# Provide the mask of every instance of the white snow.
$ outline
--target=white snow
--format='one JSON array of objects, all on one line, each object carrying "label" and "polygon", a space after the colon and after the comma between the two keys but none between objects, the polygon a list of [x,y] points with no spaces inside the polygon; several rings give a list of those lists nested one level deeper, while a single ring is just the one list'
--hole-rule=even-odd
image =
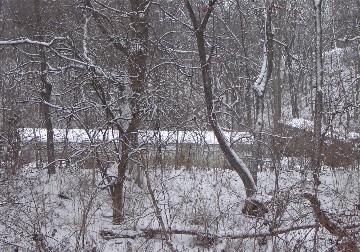
[{"label": "white snow", "polygon": [[258,96],[263,96],[265,91],[265,87],[267,82],[267,63],[268,59],[266,48],[264,44],[264,55],[261,70],[256,81],[255,82],[253,86],[254,91],[256,92]]},{"label": "white snow", "polygon": [[[280,121],[285,124],[292,127],[309,131],[313,131],[314,124],[313,121],[302,118],[291,118],[293,119],[284,120]],[[328,132],[327,131],[326,136],[332,136],[339,139],[344,139],[351,140],[360,139],[360,134],[356,132],[350,131],[351,132],[346,132],[343,130],[339,128],[334,128],[333,127],[332,132]],[[327,127],[327,125],[323,125],[323,132]]]},{"label": "white snow", "polygon": [[302,118],[294,118],[287,120],[283,121],[283,123],[292,127],[293,127],[310,131],[314,130],[313,129],[314,124],[313,121]]},{"label": "white snow", "polygon": [[48,42],[38,41],[32,40],[28,38],[26,38],[15,40],[6,40],[0,41],[0,45],[9,45],[26,44],[30,44],[43,46],[48,47],[57,40],[64,40],[67,38],[61,37],[54,37],[52,41]]},{"label": "white snow", "polygon": [[[112,225],[111,220],[111,199],[105,190],[99,190],[95,184],[102,179],[92,170],[80,170],[71,173],[65,170],[61,170],[49,180],[46,171],[37,169],[28,165],[8,194],[1,194],[0,221],[0,232],[9,234],[1,238],[8,244],[1,251],[13,251],[15,244],[25,250],[35,251],[36,247],[33,238],[34,232],[42,233],[46,246],[51,246],[56,251],[90,251],[95,247],[101,251],[126,251],[130,247],[135,251],[169,251],[160,236],[144,237],[142,231],[150,228],[159,229],[159,224],[156,218],[146,187],[139,188],[130,181],[126,184],[126,198],[125,221],[120,225]],[[269,203],[269,212],[263,220],[244,216],[241,212],[244,200],[244,189],[240,179],[234,171],[219,169],[206,170],[193,168],[175,170],[169,167],[165,170],[155,169],[148,171],[161,214],[165,224],[169,230],[187,230],[217,235],[220,241],[207,248],[203,247],[196,236],[184,235],[171,235],[171,242],[178,251],[238,251],[239,247],[246,251],[257,251],[273,247],[284,248],[276,251],[289,251],[285,248],[294,248],[301,240],[301,247],[304,251],[313,245],[313,229],[306,228],[279,234],[276,239],[267,238],[265,247],[260,248],[256,240],[251,238],[239,239],[225,238],[229,236],[248,235],[258,233],[269,233],[270,223],[278,223],[275,231],[315,224],[311,208],[301,196],[305,191],[312,192],[310,187],[299,182],[303,176],[311,176],[311,172],[301,172],[301,164],[295,164],[290,170],[289,160],[284,159],[281,163],[282,169],[279,175],[279,190],[274,192],[275,174],[269,171],[259,173],[259,192],[256,196]],[[358,203],[358,194],[360,190],[358,179],[351,171],[341,170],[335,172],[331,170],[325,170],[321,175],[322,184],[318,193],[323,207],[328,213],[335,214],[347,213],[354,214],[352,207]],[[321,227],[318,234],[323,238],[318,241],[318,248],[323,250],[332,245],[331,240],[333,237]],[[99,235],[102,230],[123,236],[132,237],[106,240]],[[59,198],[60,193],[70,199]],[[32,169],[36,175],[28,176]],[[8,185],[0,184],[3,190]],[[281,207],[286,208],[280,212]]]},{"label": "white snow", "polygon": [[[168,144],[181,143],[208,144],[213,145],[218,143],[215,136],[212,131],[160,131],[160,132],[149,130],[147,131],[139,131],[139,138],[146,143],[156,143],[161,137],[161,141]],[[66,137],[68,142],[76,142],[78,143],[90,141],[85,129],[54,129],[54,142],[63,142]],[[45,129],[41,128],[21,128],[19,131],[23,142],[34,141],[45,142],[47,134]],[[109,131],[93,129],[88,132],[93,141],[100,141],[105,140],[109,141],[118,139],[119,135],[118,131]],[[229,142],[233,143],[235,142],[247,144],[251,144],[253,140],[251,134],[247,132],[224,132],[224,135]]]},{"label": "white snow", "polygon": [[321,4],[322,0],[314,0],[314,4],[315,6],[319,6]]}]

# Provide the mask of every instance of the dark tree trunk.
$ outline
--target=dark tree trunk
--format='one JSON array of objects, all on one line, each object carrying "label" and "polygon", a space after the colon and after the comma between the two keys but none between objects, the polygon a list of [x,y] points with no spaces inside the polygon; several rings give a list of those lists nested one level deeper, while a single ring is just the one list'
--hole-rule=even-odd
[{"label": "dark tree trunk", "polygon": [[[122,123],[108,105],[105,97],[103,88],[95,82],[93,86],[97,93],[105,108],[105,112],[111,125],[119,131],[121,140],[121,147],[119,148],[118,181],[115,185],[113,197],[113,220],[114,224],[119,224],[123,220],[124,200],[124,191],[125,175],[129,165],[131,164],[130,160],[130,153],[138,144],[138,130],[141,119],[141,114],[140,107],[142,96],[145,90],[145,86],[146,64],[148,56],[148,18],[150,1],[146,0],[133,0],[129,1],[131,10],[129,13],[130,17],[131,28],[128,32],[125,44],[119,43],[113,38],[116,37],[104,25],[102,21],[102,16],[94,9],[91,0],[86,0],[85,4],[93,17],[101,33],[106,36],[109,40],[113,42],[114,47],[123,55],[127,58],[128,64],[127,72],[129,77],[132,94],[129,100],[131,113],[130,118],[130,122]],[[132,154],[131,158],[135,158],[136,154]]]},{"label": "dark tree trunk", "polygon": [[247,129],[245,129],[251,131],[252,125],[252,119],[253,121],[252,114],[252,107],[253,109],[252,102],[253,102],[252,95],[252,89],[251,76],[249,66],[250,65],[248,51],[245,43],[246,39],[245,24],[244,17],[242,13],[240,13],[240,17],[241,37],[241,43],[244,55],[245,60],[247,60],[249,64],[245,64],[245,71],[247,79],[245,86],[245,95],[244,99],[245,101],[246,119],[246,123]]},{"label": "dark tree trunk", "polygon": [[116,183],[114,188],[113,203],[113,221],[115,224],[119,224],[123,220],[124,204],[124,190],[125,176],[128,165],[129,155],[129,143],[128,141],[124,141],[121,150],[122,152],[118,166],[118,183]]},{"label": "dark tree trunk", "polygon": [[281,96],[282,92],[281,67],[281,61],[282,57],[280,48],[278,47],[277,46],[275,50],[274,48],[274,69],[272,81],[273,87],[274,108],[273,122],[275,128],[280,121],[282,112],[282,101]]},{"label": "dark tree trunk", "polygon": [[[39,45],[40,63],[40,77],[42,85],[41,96],[43,102],[41,106],[42,106],[42,111],[45,123],[45,126],[47,134],[47,150],[48,172],[49,175],[55,174],[56,171],[55,166],[55,154],[54,145],[53,126],[51,116],[50,106],[49,105],[51,97],[52,87],[51,83],[47,80],[47,66],[46,59],[45,50],[44,46]],[[38,39],[43,42],[43,35],[41,14],[40,12],[41,8],[40,4],[40,0],[34,0],[34,7],[35,17],[36,23],[38,27]]]},{"label": "dark tree trunk", "polygon": [[204,35],[207,23],[216,2],[216,0],[210,2],[204,17],[200,24],[198,21],[192,7],[188,0],[183,0],[187,9],[191,19],[197,42],[203,84],[206,107],[210,125],[216,137],[220,147],[230,165],[238,174],[242,180],[246,190],[246,194],[249,199],[252,196],[256,193],[256,185],[251,174],[246,165],[238,156],[232,148],[224,135],[222,130],[219,124],[217,115],[214,109],[213,99],[214,99],[210,65],[211,61],[212,52],[207,56],[205,44],[205,37]]}]

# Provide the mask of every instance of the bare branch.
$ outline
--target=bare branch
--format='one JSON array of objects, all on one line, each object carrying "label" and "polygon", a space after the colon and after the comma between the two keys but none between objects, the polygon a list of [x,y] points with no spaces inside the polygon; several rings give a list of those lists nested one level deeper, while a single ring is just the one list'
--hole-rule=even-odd
[{"label": "bare branch", "polygon": [[[207,236],[212,237],[216,239],[248,239],[268,237],[275,236],[283,234],[287,234],[291,232],[308,229],[312,229],[316,227],[316,224],[310,224],[308,225],[296,226],[283,229],[273,230],[272,232],[256,233],[235,234],[229,235],[228,234],[220,235],[215,234],[207,232],[204,232],[196,230],[191,230],[171,229],[167,230],[167,234],[176,235],[180,235],[203,236]],[[104,230],[100,231],[100,235],[106,240],[122,238],[129,238],[134,239],[138,237],[152,237],[156,235],[162,235],[164,231],[161,229],[155,229],[147,228],[139,230],[143,233],[127,234],[116,233],[112,231],[106,231]]]},{"label": "bare branch", "polygon": [[156,216],[160,224],[161,228],[161,235],[164,236],[165,240],[165,242],[171,251],[175,252],[176,251],[177,251],[173,246],[171,242],[170,243],[169,233],[165,226],[163,219],[161,215],[161,211],[158,205],[155,197],[154,192],[151,186],[150,179],[148,173],[148,171],[145,171],[146,178],[147,182],[147,187],[152,201],[153,207],[154,207]]},{"label": "bare branch", "polygon": [[192,22],[194,31],[197,31],[199,27],[198,22],[193,9],[189,1],[188,0],[184,0],[185,5],[188,11],[191,21]]},{"label": "bare branch", "polygon": [[209,1],[209,4],[207,8],[206,7],[206,12],[205,16],[200,25],[199,30],[201,30],[201,31],[205,29],[211,14],[212,13],[214,9],[214,5],[216,4],[217,0],[211,0],[213,1]]},{"label": "bare branch", "polygon": [[59,40],[64,40],[67,38],[61,37],[55,37],[49,42],[39,41],[33,40],[26,38],[14,40],[8,40],[0,41],[0,45],[13,45],[28,44],[40,46],[49,47],[56,41]]},{"label": "bare branch", "polygon": [[321,208],[321,204],[318,198],[312,194],[308,193],[304,193],[303,196],[306,199],[310,202],[315,218],[319,221],[320,225],[324,227],[327,231],[333,235],[338,237],[340,241],[341,240],[345,238],[346,246],[348,246],[348,251],[352,251],[356,252],[360,250],[357,247],[356,243],[352,238],[351,240],[351,235],[343,228],[339,226],[331,220]]}]

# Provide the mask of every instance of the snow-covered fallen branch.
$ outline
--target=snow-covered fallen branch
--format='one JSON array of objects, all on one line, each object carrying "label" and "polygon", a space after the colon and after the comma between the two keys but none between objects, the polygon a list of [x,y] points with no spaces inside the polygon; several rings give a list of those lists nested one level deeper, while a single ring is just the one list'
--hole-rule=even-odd
[{"label": "snow-covered fallen branch", "polygon": [[0,41],[0,45],[14,45],[25,44],[29,44],[43,46],[48,47],[52,45],[55,41],[60,40],[64,40],[67,38],[61,37],[56,37],[49,42],[39,41],[33,40],[26,38],[14,40],[8,40]]},{"label": "snow-covered fallen branch", "polygon": [[[196,230],[192,230],[170,229],[165,232],[169,235],[179,235],[202,236],[206,236],[210,237],[214,239],[248,239],[268,237],[284,234],[291,232],[308,229],[312,229],[316,228],[317,224],[311,224],[307,225],[296,226],[282,229],[276,229],[271,232],[255,233],[231,234],[214,234],[209,232],[205,232]],[[161,229],[143,228],[145,229],[140,229],[141,232],[129,234],[127,233],[117,233],[113,231],[109,230],[100,230],[100,236],[106,240],[124,238],[135,239],[139,237],[155,238],[158,235],[163,235],[164,231]]]}]

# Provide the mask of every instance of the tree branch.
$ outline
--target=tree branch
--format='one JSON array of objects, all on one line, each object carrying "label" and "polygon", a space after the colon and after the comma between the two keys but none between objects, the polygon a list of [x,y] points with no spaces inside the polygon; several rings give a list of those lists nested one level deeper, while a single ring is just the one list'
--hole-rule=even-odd
[{"label": "tree branch", "polygon": [[[231,235],[226,234],[222,235],[212,234],[212,233],[193,230],[171,229],[167,230],[167,234],[176,235],[180,235],[203,236],[207,236],[212,237],[216,239],[247,239],[260,238],[280,235],[281,234],[287,234],[290,232],[302,230],[307,229],[312,229],[316,227],[315,223],[314,225],[305,225],[292,227],[284,229],[273,230],[272,232],[256,233],[235,234]],[[134,239],[138,237],[154,237],[157,235],[163,235],[164,231],[161,229],[157,229],[145,228],[139,230],[143,233],[127,234],[115,233],[114,231],[102,230],[100,231],[100,235],[103,239],[107,240],[121,238],[129,238]]]},{"label": "tree branch", "polygon": [[357,247],[356,243],[352,238],[351,240],[351,235],[343,228],[337,225],[333,222],[330,219],[326,214],[321,208],[321,204],[318,198],[316,198],[313,194],[309,193],[304,193],[303,196],[306,199],[310,202],[315,217],[319,222],[321,226],[322,226],[331,234],[338,237],[339,240],[345,239],[345,241],[348,251],[358,252],[359,250]]},{"label": "tree branch", "polygon": [[50,47],[55,41],[60,40],[64,40],[67,38],[63,37],[55,37],[49,42],[39,41],[33,40],[26,38],[14,40],[10,40],[0,41],[0,45],[13,45],[26,44],[30,44],[39,46]]},{"label": "tree branch", "polygon": [[214,9],[214,5],[216,4],[217,0],[211,0],[213,1],[209,1],[209,6],[208,4],[207,10],[205,16],[200,25],[199,30],[201,30],[201,31],[205,29],[211,14],[212,13]]},{"label": "tree branch", "polygon": [[148,173],[148,171],[145,171],[146,178],[147,182],[147,186],[155,212],[157,218],[161,227],[161,231],[160,234],[165,238],[165,242],[171,251],[176,252],[177,250],[175,249],[170,241],[169,233],[165,226],[163,219],[161,215],[161,211],[158,205],[152,188],[150,183],[150,179]]},{"label": "tree branch", "polygon": [[190,0],[184,0],[184,3],[188,11],[190,17],[191,23],[192,21],[194,31],[197,31],[199,27],[199,25],[196,17],[192,7],[189,1]]}]

